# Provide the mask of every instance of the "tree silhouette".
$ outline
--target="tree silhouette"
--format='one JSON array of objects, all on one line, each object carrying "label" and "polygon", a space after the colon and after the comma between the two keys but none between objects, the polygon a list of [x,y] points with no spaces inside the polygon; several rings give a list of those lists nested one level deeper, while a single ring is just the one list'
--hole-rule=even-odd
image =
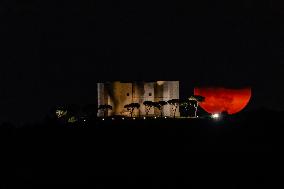
[{"label": "tree silhouette", "polygon": [[200,103],[205,101],[205,97],[198,95],[194,95],[190,97],[189,96],[190,105],[194,107],[195,109],[195,117],[197,117],[197,111],[199,106],[199,102]]},{"label": "tree silhouette", "polygon": [[78,116],[80,114],[81,110],[81,109],[80,105],[76,104],[69,104],[67,107],[68,113],[70,117],[73,116]]},{"label": "tree silhouette", "polygon": [[145,107],[145,111],[146,115],[148,115],[151,109],[154,105],[155,104],[151,101],[144,101],[143,103]]},{"label": "tree silhouette", "polygon": [[110,110],[112,110],[112,106],[107,104],[103,105],[99,105],[98,110],[100,110],[104,112],[104,117],[107,117],[109,109]]},{"label": "tree silhouette", "polygon": [[200,102],[204,102],[205,101],[205,97],[199,95],[195,95],[193,96],[200,104]]},{"label": "tree silhouette", "polygon": [[188,116],[190,103],[188,99],[181,99],[179,103],[181,108],[184,110],[185,110],[186,115]]},{"label": "tree silhouette", "polygon": [[174,117],[175,118],[177,108],[178,108],[180,101],[179,99],[171,99],[173,100],[169,100],[168,103],[169,105],[170,103],[171,107]]},{"label": "tree silhouette", "polygon": [[161,118],[163,115],[162,109],[165,104],[166,106],[167,102],[165,101],[161,101],[157,102],[154,102],[153,105],[155,108],[159,109],[160,113]]},{"label": "tree silhouette", "polygon": [[96,117],[98,109],[98,107],[94,104],[89,104],[85,105],[82,109],[82,113],[89,118],[93,118]]},{"label": "tree silhouette", "polygon": [[133,117],[133,113],[136,108],[139,109],[140,108],[140,104],[138,103],[130,103],[132,104],[128,104],[123,107],[127,109],[127,111],[129,111],[131,117]]}]

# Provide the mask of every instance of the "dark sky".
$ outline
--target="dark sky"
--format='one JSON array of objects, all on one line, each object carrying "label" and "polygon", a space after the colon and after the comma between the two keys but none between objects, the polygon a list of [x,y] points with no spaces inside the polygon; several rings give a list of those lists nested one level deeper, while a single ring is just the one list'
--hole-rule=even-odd
[{"label": "dark sky", "polygon": [[202,1],[163,1],[159,2],[147,1],[126,1],[120,2],[117,0],[85,1],[37,1],[3,0],[0,5],[1,20],[0,24],[1,32],[0,42],[1,46],[0,93],[0,121],[6,120],[18,122],[37,120],[54,105],[60,103],[96,103],[96,82],[107,80],[182,80],[182,94],[191,94],[193,86],[209,85],[235,87],[251,86],[253,90],[253,97],[249,107],[255,108],[263,106],[275,109],[284,109],[283,95],[284,53],[284,4],[280,1],[237,1],[236,5],[229,1],[224,2]]}]

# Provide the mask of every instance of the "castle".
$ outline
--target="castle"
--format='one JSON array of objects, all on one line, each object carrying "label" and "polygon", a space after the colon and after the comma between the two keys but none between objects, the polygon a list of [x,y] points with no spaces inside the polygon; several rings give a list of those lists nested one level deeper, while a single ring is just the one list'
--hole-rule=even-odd
[{"label": "castle", "polygon": [[[179,99],[179,81],[166,81],[144,82],[127,82],[115,81],[113,82],[97,83],[98,99],[98,105],[108,104],[112,106],[112,111],[108,111],[108,116],[119,115],[129,115],[124,106],[131,103],[140,103],[140,108],[134,111],[134,116],[142,116],[146,114],[145,110],[145,106],[143,104],[144,101],[153,101],[151,102],[167,101],[173,99]],[[163,116],[172,116],[171,105],[165,105],[162,110]],[[159,115],[160,111],[152,107],[148,115],[153,116]],[[99,111],[97,116],[101,117],[105,115],[103,112]],[[179,116],[179,109],[175,115]]]}]

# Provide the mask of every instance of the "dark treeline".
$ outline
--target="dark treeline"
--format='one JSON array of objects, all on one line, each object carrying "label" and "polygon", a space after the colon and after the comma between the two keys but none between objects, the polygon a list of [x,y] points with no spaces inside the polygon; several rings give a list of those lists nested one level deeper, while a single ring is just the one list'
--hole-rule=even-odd
[{"label": "dark treeline", "polygon": [[[87,183],[88,186],[92,185],[97,188],[112,188],[118,185],[133,188],[132,181],[136,188],[155,184],[167,183],[171,186],[184,185],[183,181],[172,181],[174,175],[179,174],[183,171],[205,171],[201,176],[185,177],[190,184],[211,186],[211,183],[203,183],[203,179],[213,178],[216,173],[220,168],[220,162],[228,161],[235,166],[229,172],[234,172],[239,162],[238,155],[245,154],[245,162],[251,156],[249,152],[277,152],[282,149],[283,136],[283,112],[276,112],[262,109],[252,112],[247,112],[231,116],[223,117],[217,120],[208,118],[200,119],[164,119],[160,118],[144,120],[138,118],[126,120],[98,119],[86,122],[66,123],[59,122],[55,119],[49,118],[40,123],[25,125],[21,128],[12,127],[8,124],[2,124],[1,135],[2,145],[7,151],[1,151],[4,157],[12,153],[12,167],[5,168],[5,183],[24,183],[28,186],[40,187],[42,183]],[[220,155],[216,157],[216,152],[232,152],[234,157]],[[145,173],[149,176],[158,176],[162,181],[155,177],[139,178]],[[193,158],[201,152],[202,158],[197,160]],[[256,162],[263,155],[257,155],[252,162]],[[229,178],[224,181],[234,177],[226,172],[222,173]],[[212,166],[212,160],[215,167],[211,170],[208,166]],[[208,170],[214,171],[209,176]],[[201,179],[198,182],[195,178]]]},{"label": "dark treeline", "polygon": [[224,115],[218,119],[214,119],[210,117],[196,118],[170,118],[158,117],[154,119],[153,117],[147,117],[147,119],[126,117],[110,117],[104,118],[82,119],[75,122],[63,122],[55,116],[47,116],[42,122],[30,124],[16,125],[8,123],[2,123],[1,126],[2,133],[9,132],[14,139],[19,141],[18,136],[31,137],[43,135],[42,138],[55,136],[58,135],[60,139],[69,134],[84,138],[88,138],[92,141],[86,143],[92,145],[94,140],[103,136],[106,137],[121,138],[114,143],[118,143],[128,137],[139,138],[148,138],[149,143],[152,143],[151,138],[155,139],[160,137],[171,138],[175,138],[174,142],[178,144],[196,146],[205,145],[208,150],[253,150],[252,146],[259,150],[270,150],[277,145],[277,140],[282,138],[278,135],[282,134],[284,122],[283,117],[283,112],[260,109],[255,111],[244,112],[234,115]]}]

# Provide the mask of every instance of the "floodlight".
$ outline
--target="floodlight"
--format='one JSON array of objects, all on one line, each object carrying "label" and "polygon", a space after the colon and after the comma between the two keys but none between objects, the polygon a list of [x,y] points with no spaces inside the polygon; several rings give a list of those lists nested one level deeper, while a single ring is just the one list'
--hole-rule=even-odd
[{"label": "floodlight", "polygon": [[214,114],[212,114],[211,117],[215,119],[216,119],[220,118],[220,114],[216,113]]}]

